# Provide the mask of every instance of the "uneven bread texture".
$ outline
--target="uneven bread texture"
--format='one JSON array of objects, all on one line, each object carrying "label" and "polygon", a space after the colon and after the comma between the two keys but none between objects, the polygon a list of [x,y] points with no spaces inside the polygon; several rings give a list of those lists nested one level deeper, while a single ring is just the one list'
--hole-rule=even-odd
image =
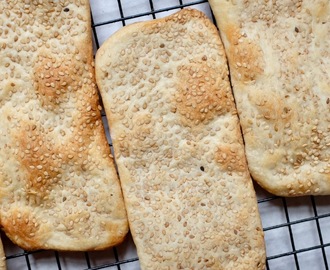
[{"label": "uneven bread texture", "polygon": [[229,82],[225,54],[217,31],[214,25],[199,11],[186,9],[162,19],[130,25],[117,32],[102,45],[96,56],[96,77],[107,114],[131,230],[137,249],[142,269],[236,269],[264,269],[265,254],[262,228],[260,222],[255,194],[247,168],[237,115]]},{"label": "uneven bread texture", "polygon": [[229,62],[234,94],[245,141],[247,158],[250,171],[253,177],[259,184],[270,192],[281,196],[322,195],[330,194],[330,87],[330,38],[330,4],[329,0],[293,1],[282,0],[276,1],[210,0],[222,37]]},{"label": "uneven bread texture", "polygon": [[107,143],[102,123],[94,75],[89,6],[88,0],[54,1],[7,1],[0,1],[0,21],[2,26],[0,30],[0,135],[0,223],[9,238],[18,245],[25,249],[90,250],[105,248],[121,242],[128,230],[128,225],[122,193],[109,147]]}]

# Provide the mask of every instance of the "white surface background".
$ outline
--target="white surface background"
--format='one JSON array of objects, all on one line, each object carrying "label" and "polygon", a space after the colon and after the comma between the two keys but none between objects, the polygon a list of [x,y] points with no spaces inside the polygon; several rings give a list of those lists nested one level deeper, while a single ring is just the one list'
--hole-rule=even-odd
[{"label": "white surface background", "polygon": [[[288,199],[276,198],[267,200],[271,195],[256,186],[257,195],[259,200],[259,208],[265,233],[266,248],[268,257],[278,256],[280,257],[268,260],[268,270],[292,270],[296,269],[307,270],[322,270],[326,269],[323,255],[323,251],[330,265],[330,197],[315,197],[314,209],[311,197],[293,198]],[[101,267],[116,262],[116,256],[113,249],[97,252],[63,252],[45,251],[24,255],[22,250],[14,245],[2,234],[6,256],[10,257],[7,261],[8,270],[29,269],[27,265],[27,258],[32,269],[45,269],[50,270],[57,269],[89,269],[85,255],[88,255],[92,269],[98,266],[106,269],[139,270],[139,261],[128,262],[114,267]],[[95,25],[104,24],[96,27],[96,34],[100,45],[113,33],[125,25],[140,21],[144,21],[153,19],[152,15],[129,19],[112,23],[106,23],[121,18],[117,0],[90,0],[93,17]],[[148,0],[121,0],[124,18],[138,14],[150,12],[150,4]],[[115,249],[119,260],[136,259],[137,255],[132,239],[129,235],[126,241]],[[153,0],[154,10],[166,9],[180,4],[179,0]],[[200,10],[212,19],[211,11],[207,2],[191,6]],[[178,11],[178,9],[155,13],[155,18],[160,18]],[[297,252],[296,257],[292,255],[283,256],[286,253],[293,253],[293,243]],[[326,247],[314,248],[320,245],[320,234]],[[182,4],[193,3],[194,1],[183,0]],[[316,215],[320,216],[318,220],[320,231],[318,231]],[[59,268],[56,259],[56,254],[60,264]],[[94,48],[96,52],[96,43],[94,39]],[[107,124],[104,116],[104,122],[107,130]],[[289,227],[288,222],[293,222]],[[12,255],[18,256],[12,259]],[[309,251],[303,250],[313,248]],[[290,230],[292,234],[291,240]]]}]

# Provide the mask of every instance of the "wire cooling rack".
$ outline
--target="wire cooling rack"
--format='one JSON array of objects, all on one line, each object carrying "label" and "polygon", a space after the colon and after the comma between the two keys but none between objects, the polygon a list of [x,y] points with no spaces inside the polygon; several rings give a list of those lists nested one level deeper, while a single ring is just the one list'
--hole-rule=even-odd
[{"label": "wire cooling rack", "polygon": [[[267,270],[320,270],[329,269],[330,259],[330,196],[316,197],[285,198],[273,196],[256,185],[258,204],[264,230],[267,254]],[[88,270],[95,269],[140,270],[139,263],[134,244],[129,234],[124,243],[114,248],[103,251],[93,252],[69,252],[43,251],[27,252],[14,245],[2,234],[8,270],[42,269],[53,270],[57,269]],[[213,16],[207,1],[171,0],[90,0],[92,17],[92,26],[95,52],[109,36],[122,27],[134,22],[150,20],[163,17],[175,12],[182,8],[191,7],[202,11],[213,20]],[[104,125],[108,128],[105,116],[103,115]],[[109,142],[111,137],[107,134]]]}]

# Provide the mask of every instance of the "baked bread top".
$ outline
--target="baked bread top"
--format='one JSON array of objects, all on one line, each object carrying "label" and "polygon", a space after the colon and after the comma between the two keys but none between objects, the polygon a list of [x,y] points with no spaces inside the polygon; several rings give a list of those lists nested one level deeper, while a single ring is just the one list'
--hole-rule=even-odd
[{"label": "baked bread top", "polygon": [[0,223],[9,238],[15,243],[25,249],[89,250],[105,248],[121,242],[128,231],[128,227],[121,190],[113,161],[103,128],[94,75],[89,3],[87,0],[65,1],[0,1],[0,21],[2,26],[0,30],[0,118]]},{"label": "baked bread top", "polygon": [[234,94],[242,127],[246,148],[246,153],[250,171],[253,177],[259,184],[270,192],[281,196],[321,195],[330,194],[330,124],[330,38],[330,4],[329,0],[301,1],[242,1],[209,0],[217,21],[228,59]]},{"label": "baked bread top", "polygon": [[161,19],[133,24],[123,28],[110,37],[97,52],[95,63],[97,81],[107,115],[131,230],[142,269],[265,269],[265,254],[262,229],[259,216],[255,194],[247,167],[237,114],[229,82],[225,53],[216,28],[204,14],[196,10],[184,9],[178,13]]}]

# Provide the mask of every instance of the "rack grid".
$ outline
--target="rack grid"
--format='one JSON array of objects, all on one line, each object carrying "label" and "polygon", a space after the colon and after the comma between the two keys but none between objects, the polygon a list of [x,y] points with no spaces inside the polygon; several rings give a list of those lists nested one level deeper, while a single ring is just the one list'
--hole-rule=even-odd
[{"label": "rack grid", "polygon": [[[328,270],[330,262],[330,196],[309,196],[293,198],[284,198],[271,195],[255,184],[259,209],[264,229],[267,254],[266,270]],[[121,245],[104,251],[92,252],[74,252],[42,251],[26,252],[13,244],[3,233],[2,238],[6,255],[6,261],[8,269],[21,270],[51,269],[90,270],[95,269],[140,270],[139,263],[135,247],[130,234]],[[93,43],[95,52],[109,36],[122,27],[135,22],[156,19],[166,16],[183,8],[195,8],[202,11],[214,22],[214,18],[207,0],[169,0],[165,1],[157,0],[90,0],[92,20]],[[102,115],[106,130],[108,130],[105,114]],[[110,148],[112,147],[109,133],[107,133]]]}]

